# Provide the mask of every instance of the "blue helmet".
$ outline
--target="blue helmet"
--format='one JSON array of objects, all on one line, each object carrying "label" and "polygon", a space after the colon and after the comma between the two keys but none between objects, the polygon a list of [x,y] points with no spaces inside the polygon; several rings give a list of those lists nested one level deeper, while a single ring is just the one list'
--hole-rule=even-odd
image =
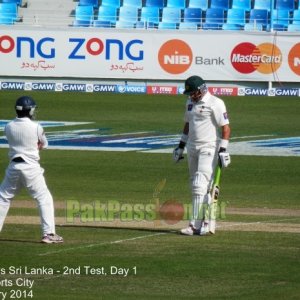
[{"label": "blue helmet", "polygon": [[35,102],[31,97],[27,96],[23,96],[19,98],[18,98],[16,102],[15,107],[17,113],[19,117],[28,117],[32,118],[34,114],[35,109],[37,106]]}]

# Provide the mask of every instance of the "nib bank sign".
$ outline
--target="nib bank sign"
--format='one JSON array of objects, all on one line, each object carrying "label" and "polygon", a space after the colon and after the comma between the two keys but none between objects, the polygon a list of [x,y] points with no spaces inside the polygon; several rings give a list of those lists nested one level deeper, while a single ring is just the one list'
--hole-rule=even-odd
[{"label": "nib bank sign", "polygon": [[280,50],[276,45],[269,43],[264,43],[257,45],[251,43],[245,42],[237,45],[233,50],[230,57],[233,68],[240,73],[244,74],[248,74],[252,73],[256,71],[262,74],[270,74],[276,72],[282,64],[282,54]]},{"label": "nib bank sign", "polygon": [[[88,56],[93,57],[104,57],[105,60],[116,59],[121,60],[128,59],[134,61],[141,61],[144,57],[144,52],[141,48],[143,44],[143,41],[138,39],[133,39],[127,42],[125,42],[119,39],[101,39],[97,37],[91,38],[68,38],[68,49],[67,58],[73,60],[85,60]],[[37,58],[52,59],[56,58],[57,49],[56,48],[55,39],[50,37],[36,38],[22,36],[14,37],[8,35],[0,36],[0,55],[2,54],[15,53],[17,58]]]},{"label": "nib bank sign", "polygon": [[188,70],[192,63],[193,59],[193,54],[191,49],[189,45],[183,41],[178,39],[172,39],[164,43],[160,48],[158,54],[158,61],[160,65],[163,70],[170,74],[174,74],[175,75],[183,73]]}]

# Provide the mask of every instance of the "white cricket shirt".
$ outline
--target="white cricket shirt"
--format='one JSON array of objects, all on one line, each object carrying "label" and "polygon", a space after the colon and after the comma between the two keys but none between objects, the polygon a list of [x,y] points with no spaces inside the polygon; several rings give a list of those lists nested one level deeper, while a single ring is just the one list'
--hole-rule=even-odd
[{"label": "white cricket shirt", "polygon": [[192,145],[199,145],[210,144],[215,145],[219,140],[219,128],[229,123],[228,115],[226,109],[224,102],[220,99],[214,96],[207,92],[201,100],[194,104],[189,97],[187,101],[184,121],[189,123],[188,143]]},{"label": "white cricket shirt", "polygon": [[22,157],[26,162],[31,163],[38,162],[40,158],[39,153],[38,144],[39,140],[46,148],[48,144],[46,137],[43,133],[43,129],[41,125],[33,121],[26,117],[22,118],[16,118],[7,124],[5,128],[5,134],[7,138],[9,145],[9,151],[8,155],[11,160],[16,157]]}]

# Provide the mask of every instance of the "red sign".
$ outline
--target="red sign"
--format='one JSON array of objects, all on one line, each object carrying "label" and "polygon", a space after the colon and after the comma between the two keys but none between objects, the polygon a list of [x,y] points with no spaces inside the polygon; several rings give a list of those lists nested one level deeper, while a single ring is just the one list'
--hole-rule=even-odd
[{"label": "red sign", "polygon": [[177,87],[175,86],[147,86],[147,94],[177,94]]},{"label": "red sign", "polygon": [[300,75],[300,43],[299,43],[295,45],[291,48],[291,49],[288,56],[288,62],[291,69],[295,74]]},{"label": "red sign", "polygon": [[193,59],[193,54],[191,49],[189,45],[185,42],[177,39],[173,39],[168,41],[163,44],[159,50],[158,56],[158,60],[160,65],[162,69],[171,74],[180,74],[188,70],[192,63]]},{"label": "red sign", "polygon": [[231,63],[235,70],[241,73],[245,74],[249,74],[255,71],[257,71],[263,74],[270,74],[276,72],[282,63],[282,54],[279,48],[275,44],[267,43],[263,43],[259,45],[255,45],[251,43],[244,42],[237,45],[233,50],[231,54]]},{"label": "red sign", "polygon": [[236,96],[238,95],[238,88],[234,87],[209,87],[208,89],[210,93],[217,96],[219,95]]}]

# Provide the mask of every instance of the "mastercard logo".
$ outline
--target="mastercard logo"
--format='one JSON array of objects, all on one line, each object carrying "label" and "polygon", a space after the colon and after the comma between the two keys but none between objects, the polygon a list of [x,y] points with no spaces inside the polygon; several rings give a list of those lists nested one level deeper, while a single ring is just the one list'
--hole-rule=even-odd
[{"label": "mastercard logo", "polygon": [[231,54],[231,62],[234,69],[241,73],[246,74],[252,73],[256,71],[265,74],[270,74],[276,72],[282,63],[282,54],[280,50],[276,45],[269,43],[263,43],[257,46],[251,43],[246,42],[237,45],[233,50]]},{"label": "mastercard logo", "polygon": [[299,43],[295,45],[294,45],[291,49],[288,56],[288,60],[289,66],[294,73],[300,76],[300,43]]},{"label": "mastercard logo", "polygon": [[193,59],[193,54],[191,49],[189,45],[185,42],[181,40],[177,39],[173,39],[164,43],[160,48],[158,54],[158,60],[160,65],[162,69],[168,73],[173,74],[179,74],[183,73],[188,70],[192,63]]}]

